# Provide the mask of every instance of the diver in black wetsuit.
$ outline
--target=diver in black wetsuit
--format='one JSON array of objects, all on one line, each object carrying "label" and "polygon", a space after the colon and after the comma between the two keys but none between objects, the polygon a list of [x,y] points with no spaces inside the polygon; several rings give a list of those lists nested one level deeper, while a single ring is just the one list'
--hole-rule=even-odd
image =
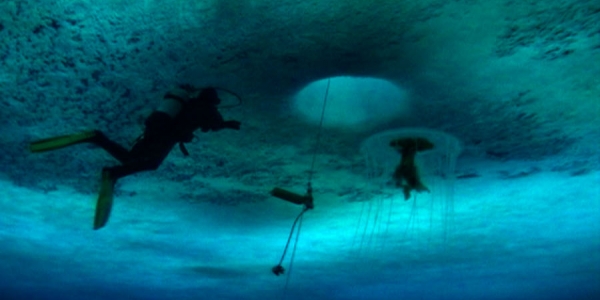
[{"label": "diver in black wetsuit", "polygon": [[239,130],[241,122],[233,120],[225,121],[217,108],[221,101],[218,96],[215,88],[196,89],[188,85],[182,85],[164,95],[164,103],[146,119],[144,133],[137,141],[130,151],[108,138],[101,131],[95,130],[72,135],[62,136],[46,139],[31,143],[30,148],[31,152],[42,152],[62,148],[75,144],[89,142],[101,147],[122,163],[116,166],[103,168],[101,189],[96,207],[94,229],[101,229],[108,221],[113,201],[113,188],[118,179],[141,171],[156,170],[177,143],[184,154],[189,155],[183,144],[191,141],[195,130],[200,129],[204,132],[226,129]]},{"label": "diver in black wetsuit", "polygon": [[215,89],[211,88],[202,89],[198,95],[192,98],[186,96],[193,90],[180,88],[170,92],[165,95],[166,102],[145,120],[145,131],[141,137],[129,151],[107,138],[103,133],[96,131],[96,135],[88,141],[103,148],[122,163],[122,165],[104,168],[103,172],[115,180],[137,172],[149,170],[156,170],[174,146],[179,143],[183,153],[188,155],[183,143],[191,142],[195,130],[200,129],[204,132],[221,130],[226,128],[240,130],[240,121],[224,121],[217,108],[220,100]]}]

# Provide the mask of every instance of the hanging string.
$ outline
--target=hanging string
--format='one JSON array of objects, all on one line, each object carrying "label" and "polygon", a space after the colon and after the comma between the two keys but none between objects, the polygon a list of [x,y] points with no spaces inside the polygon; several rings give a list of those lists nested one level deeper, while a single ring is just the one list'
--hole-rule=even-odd
[{"label": "hanging string", "polygon": [[[296,225],[306,211],[309,209],[305,207],[301,213],[297,216],[291,228],[289,236],[281,258],[277,266],[273,268],[273,272],[277,275],[279,275],[284,272],[283,271],[282,263],[285,258],[290,243],[294,232],[294,229]],[[299,233],[299,231],[297,235],[298,237]]]},{"label": "hanging string", "polygon": [[288,274],[286,278],[285,290],[286,289],[287,291],[287,289],[291,275],[293,264],[298,243],[301,230],[302,226],[303,217],[302,216],[303,213],[309,209],[305,209],[301,214],[299,220],[298,228],[291,257],[290,262],[288,269]]},{"label": "hanging string", "polygon": [[[283,253],[278,265],[273,267],[272,271],[277,276],[284,273],[284,269],[282,264],[290,244],[296,225],[299,222],[291,258],[289,266],[288,276],[286,276],[286,281],[284,289],[284,297],[287,290],[297,247],[302,224],[302,218],[305,212],[312,208],[312,207],[305,206],[305,207],[295,220],[293,224]],[[331,79],[328,79],[327,85],[324,97],[323,104],[317,136],[310,169],[307,187],[307,195],[312,197],[312,181],[316,160],[317,152],[320,146],[321,135],[324,117],[330,85]]]},{"label": "hanging string", "polygon": [[[307,196],[312,196],[312,180],[318,148],[320,147],[320,141],[322,128],[326,106],[330,85],[331,79],[328,79],[327,87],[325,92],[323,104],[317,136],[315,147],[313,154],[311,166],[309,175],[307,191]],[[279,264],[272,269],[272,270],[275,275],[280,275],[285,271],[281,265],[284,259],[290,244],[294,231],[295,226],[305,212],[311,208],[305,207],[302,212],[298,215],[293,224],[285,247],[281,258]],[[298,231],[297,238],[299,234]]]},{"label": "hanging string", "polygon": [[313,177],[315,163],[318,149],[320,148],[320,143],[321,135],[323,124],[324,117],[330,86],[331,79],[328,79],[327,85],[325,93],[324,98],[322,109],[319,126],[317,136],[317,138],[313,154],[310,172],[309,175],[309,188]]}]

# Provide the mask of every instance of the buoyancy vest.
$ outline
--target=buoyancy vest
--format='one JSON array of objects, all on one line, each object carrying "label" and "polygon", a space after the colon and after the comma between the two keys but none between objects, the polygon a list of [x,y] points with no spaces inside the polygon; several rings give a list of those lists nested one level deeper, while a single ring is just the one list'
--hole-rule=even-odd
[{"label": "buoyancy vest", "polygon": [[[184,88],[180,86],[170,91],[164,95],[164,101],[157,110],[166,114],[173,118],[177,136],[176,138],[182,153],[186,156],[190,155],[184,144],[191,142],[194,137],[193,132],[200,127],[205,132],[211,130],[216,130],[222,125],[223,120],[216,106],[219,102],[218,97],[214,94],[215,99],[202,99],[205,98],[213,98],[213,96],[205,97],[205,94],[201,96],[203,89]],[[210,102],[217,99],[217,102]]]},{"label": "buoyancy vest", "polygon": [[[185,107],[189,105],[191,99],[198,94],[180,87],[176,87],[164,95],[163,100],[161,104],[156,110],[164,113],[168,115],[176,122],[177,118],[181,114]],[[193,138],[193,129],[186,133],[184,138],[184,136],[178,136],[177,140],[179,144],[179,150],[186,156],[190,155],[184,144],[185,143],[189,143]],[[179,132],[172,133],[179,135]]]}]

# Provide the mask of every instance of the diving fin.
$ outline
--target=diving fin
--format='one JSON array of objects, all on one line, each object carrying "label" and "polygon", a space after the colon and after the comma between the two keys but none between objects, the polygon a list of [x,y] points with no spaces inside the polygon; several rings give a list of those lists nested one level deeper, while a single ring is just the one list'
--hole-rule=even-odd
[{"label": "diving fin", "polygon": [[405,201],[409,200],[411,191],[411,187],[407,186],[409,185],[404,185],[402,186],[403,188],[404,199]]},{"label": "diving fin", "polygon": [[97,131],[86,131],[76,134],[59,136],[51,138],[44,139],[30,143],[30,151],[35,153],[36,152],[41,152],[53,150],[63,148],[75,144],[85,142],[97,135]]},{"label": "diving fin", "polygon": [[95,213],[94,224],[93,230],[97,230],[105,226],[109,218],[112,207],[113,201],[113,195],[114,187],[116,180],[111,176],[109,171],[103,169],[102,175],[101,190],[97,201]]}]

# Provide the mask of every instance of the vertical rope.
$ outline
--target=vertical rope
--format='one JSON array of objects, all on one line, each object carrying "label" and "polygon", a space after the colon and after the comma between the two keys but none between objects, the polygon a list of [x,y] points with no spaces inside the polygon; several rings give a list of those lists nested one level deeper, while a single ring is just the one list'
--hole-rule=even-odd
[{"label": "vertical rope", "polygon": [[301,230],[303,218],[302,215],[299,220],[297,234],[296,232],[296,237],[293,248],[289,266],[288,269],[288,274],[286,278],[285,290],[286,289],[287,290],[288,285],[290,277],[291,277],[292,269],[298,242]]},{"label": "vertical rope", "polygon": [[289,245],[293,235],[295,227],[297,224],[300,219],[300,221],[299,223],[301,224],[302,217],[304,213],[309,209],[307,208],[305,208],[297,217],[294,222],[290,231],[287,242],[285,247],[281,258],[278,265],[280,265],[282,264],[286,254],[289,247]]},{"label": "vertical rope", "polygon": [[317,135],[317,138],[314,150],[313,155],[310,172],[309,175],[309,185],[312,181],[314,171],[315,161],[316,161],[317,151],[320,147],[320,143],[322,128],[326,107],[330,85],[331,79],[328,79],[328,81],[324,97],[323,105],[320,120],[319,127]]},{"label": "vertical rope", "polygon": [[[312,195],[312,181],[315,165],[316,160],[317,152],[320,147],[321,134],[328,96],[330,85],[331,79],[328,79],[327,87],[325,92],[319,126],[315,145],[310,169],[308,182],[307,187],[307,192]],[[292,252],[292,256],[290,260],[290,263],[286,280],[283,297],[285,299],[287,295],[287,290],[294,260],[300,233],[302,224],[302,215],[310,208],[306,207],[299,215],[294,222],[285,248],[282,257],[278,266],[280,266],[284,259],[291,239],[293,234],[295,225],[299,221],[297,233]]]}]

